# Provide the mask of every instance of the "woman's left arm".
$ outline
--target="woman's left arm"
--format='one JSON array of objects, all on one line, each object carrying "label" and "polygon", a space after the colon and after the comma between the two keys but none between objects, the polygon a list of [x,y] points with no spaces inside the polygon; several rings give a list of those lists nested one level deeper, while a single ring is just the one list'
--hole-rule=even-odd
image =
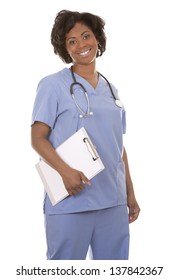
[{"label": "woman's left arm", "polygon": [[135,221],[138,217],[139,216],[140,208],[136,200],[135,196],[134,189],[130,173],[128,161],[127,154],[125,149],[124,147],[123,155],[123,159],[125,166],[126,183],[127,199],[127,203],[129,211],[129,223],[131,223]]}]

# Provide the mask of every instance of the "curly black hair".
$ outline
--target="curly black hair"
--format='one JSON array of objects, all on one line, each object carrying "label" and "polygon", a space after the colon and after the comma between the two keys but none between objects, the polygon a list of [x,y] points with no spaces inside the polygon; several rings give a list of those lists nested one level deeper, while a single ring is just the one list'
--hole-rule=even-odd
[{"label": "curly black hair", "polygon": [[91,29],[95,36],[97,41],[98,41],[98,48],[99,50],[97,54],[97,57],[102,55],[106,49],[106,38],[104,30],[105,22],[103,19],[96,15],[90,13],[84,12],[83,13],[70,11],[68,10],[61,10],[56,16],[53,27],[51,33],[51,45],[52,43],[54,49],[54,53],[58,55],[65,63],[71,63],[72,59],[68,53],[66,49],[66,34],[73,28],[76,23],[81,22],[83,23]]}]

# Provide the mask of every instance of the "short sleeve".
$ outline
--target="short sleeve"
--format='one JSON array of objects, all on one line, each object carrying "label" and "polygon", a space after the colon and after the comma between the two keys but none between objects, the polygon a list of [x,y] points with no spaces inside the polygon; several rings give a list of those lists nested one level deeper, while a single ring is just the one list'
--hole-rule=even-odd
[{"label": "short sleeve", "polygon": [[37,92],[33,108],[31,124],[34,124],[35,121],[39,121],[44,123],[48,125],[49,127],[53,128],[54,125],[57,117],[58,103],[55,87],[54,87],[49,78],[43,78],[39,83],[37,88]]}]

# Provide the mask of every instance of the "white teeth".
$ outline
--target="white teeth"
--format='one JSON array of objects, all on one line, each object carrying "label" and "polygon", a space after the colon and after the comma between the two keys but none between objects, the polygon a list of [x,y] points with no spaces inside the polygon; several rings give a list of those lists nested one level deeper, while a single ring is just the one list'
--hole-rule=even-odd
[{"label": "white teeth", "polygon": [[89,52],[89,50],[86,51],[79,54],[82,56],[86,56]]}]

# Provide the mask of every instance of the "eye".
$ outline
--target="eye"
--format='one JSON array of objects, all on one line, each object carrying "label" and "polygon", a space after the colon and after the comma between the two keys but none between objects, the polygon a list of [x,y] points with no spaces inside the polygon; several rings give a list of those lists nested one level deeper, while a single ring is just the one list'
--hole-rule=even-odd
[{"label": "eye", "polygon": [[85,40],[90,38],[90,34],[86,33],[88,34],[84,34],[83,39]]},{"label": "eye", "polygon": [[68,44],[71,45],[75,45],[77,42],[78,41],[74,39],[70,39],[69,41],[68,39]]}]

